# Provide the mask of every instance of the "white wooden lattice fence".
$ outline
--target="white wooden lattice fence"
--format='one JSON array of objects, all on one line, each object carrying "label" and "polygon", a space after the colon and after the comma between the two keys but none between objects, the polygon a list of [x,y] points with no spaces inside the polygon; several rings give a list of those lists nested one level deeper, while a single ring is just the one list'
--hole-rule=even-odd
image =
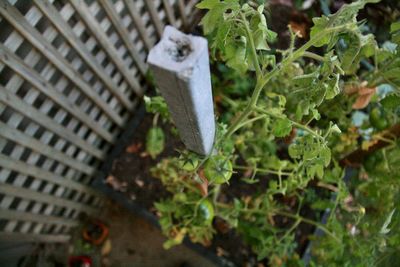
[{"label": "white wooden lattice fence", "polygon": [[0,241],[62,242],[68,240],[70,228],[76,226],[78,217],[83,212],[90,214],[96,213],[102,204],[102,196],[89,186],[108,153],[126,127],[128,119],[134,116],[137,105],[146,88],[146,54],[161,35],[163,29],[166,24],[188,29],[198,12],[194,7],[197,1],[189,0],[68,0],[0,0]]}]

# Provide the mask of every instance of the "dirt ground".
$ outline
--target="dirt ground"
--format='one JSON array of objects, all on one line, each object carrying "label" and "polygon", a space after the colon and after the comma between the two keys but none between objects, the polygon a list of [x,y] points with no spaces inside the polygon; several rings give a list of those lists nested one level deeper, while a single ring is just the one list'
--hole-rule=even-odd
[{"label": "dirt ground", "polygon": [[183,245],[178,246],[166,251],[162,246],[165,239],[158,229],[142,218],[138,217],[116,204],[109,202],[103,210],[99,218],[108,224],[109,228],[109,238],[111,245],[111,249],[107,255],[101,252],[102,248],[97,248],[90,254],[93,259],[94,266],[105,266],[120,267],[124,266],[141,267],[210,267],[217,266],[201,256],[189,248]]}]

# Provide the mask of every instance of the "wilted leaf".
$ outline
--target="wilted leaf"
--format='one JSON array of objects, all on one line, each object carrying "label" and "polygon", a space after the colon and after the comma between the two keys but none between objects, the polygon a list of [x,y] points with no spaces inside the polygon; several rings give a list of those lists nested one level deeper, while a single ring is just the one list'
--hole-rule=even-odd
[{"label": "wilted leaf", "polygon": [[158,155],[164,150],[165,141],[165,137],[163,131],[160,127],[152,127],[148,132],[146,138],[146,150],[150,155],[153,159]]},{"label": "wilted leaf", "polygon": [[208,193],[208,181],[204,175],[204,170],[200,170],[199,173],[198,177],[200,178],[199,180],[201,181],[197,182],[196,183],[196,187],[200,190],[201,194],[203,197],[207,195]]},{"label": "wilted leaf", "polygon": [[290,21],[289,24],[290,27],[295,34],[300,38],[306,38],[307,36],[307,24],[305,23],[301,23],[293,21]]},{"label": "wilted leaf", "polygon": [[141,147],[142,147],[142,143],[138,142],[140,143],[135,143],[127,147],[125,151],[128,153],[135,153],[139,152]]},{"label": "wilted leaf", "polygon": [[355,102],[352,107],[354,109],[362,109],[366,107],[369,103],[372,97],[376,92],[376,87],[372,88],[370,88],[366,87],[365,83],[362,83],[357,92],[358,94],[358,96]]},{"label": "wilted leaf", "polygon": [[104,256],[109,255],[112,249],[111,239],[107,239],[102,246],[101,251],[101,255]]},{"label": "wilted leaf", "polygon": [[105,181],[105,183],[111,186],[114,190],[119,191],[126,191],[127,183],[125,182],[120,182],[117,178],[112,175],[108,175]]}]

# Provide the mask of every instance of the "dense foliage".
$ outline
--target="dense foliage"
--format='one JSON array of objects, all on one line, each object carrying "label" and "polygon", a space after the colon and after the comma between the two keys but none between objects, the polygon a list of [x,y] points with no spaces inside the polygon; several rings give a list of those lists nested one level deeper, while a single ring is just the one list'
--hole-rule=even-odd
[{"label": "dense foliage", "polygon": [[[169,239],[165,244],[166,249],[181,242],[186,235],[194,242],[209,243],[215,233],[212,221],[218,216],[238,231],[257,254],[259,260],[267,258],[272,266],[300,266],[304,264],[296,250],[300,225],[307,224],[316,227],[321,232],[308,238],[312,240],[310,265],[321,266],[382,266],[399,261],[400,237],[400,143],[390,130],[398,126],[400,110],[400,22],[392,22],[389,40],[378,44],[365,21],[357,21],[357,13],[368,4],[379,0],[360,0],[344,6],[335,14],[314,18],[309,38],[302,46],[295,47],[300,34],[290,28],[290,46],[285,51],[272,48],[278,34],[268,29],[265,6],[236,0],[204,0],[196,6],[207,11],[201,22],[204,34],[208,36],[212,57],[216,59],[213,76],[214,96],[218,113],[218,129],[214,147],[215,152],[205,158],[183,150],[179,157],[162,159],[152,171],[171,193],[171,197],[155,204],[160,216],[160,225]],[[166,106],[161,97],[146,98],[147,110],[156,114],[154,125],[148,136],[147,149],[154,158],[164,141],[162,131],[157,125],[158,116],[171,123]],[[220,197],[221,187],[228,187],[232,179],[255,186],[254,194],[238,196],[232,200]],[[357,149],[368,154],[352,171],[344,169],[340,163],[349,154]]]}]

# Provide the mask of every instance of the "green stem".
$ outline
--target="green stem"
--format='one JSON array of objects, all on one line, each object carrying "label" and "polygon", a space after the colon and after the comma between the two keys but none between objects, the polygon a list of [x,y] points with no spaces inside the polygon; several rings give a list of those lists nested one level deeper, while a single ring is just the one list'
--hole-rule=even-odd
[{"label": "green stem", "polygon": [[241,128],[246,125],[253,122],[261,119],[267,117],[266,115],[260,115],[258,116],[253,118],[245,121],[239,125],[238,124],[238,128]]},{"label": "green stem", "polygon": [[258,59],[258,55],[257,54],[255,45],[251,30],[246,19],[245,15],[241,12],[240,11],[240,16],[243,24],[245,27],[246,34],[250,45],[250,51],[253,58],[253,62],[257,77],[261,77],[262,73]]},{"label": "green stem", "polygon": [[[350,25],[346,24],[335,27],[325,29],[319,33],[298,49],[291,54],[290,57],[285,58],[281,63],[277,65],[268,73],[264,75],[261,70],[258,61],[257,57],[257,53],[255,47],[253,38],[245,17],[241,12],[240,15],[246,30],[246,34],[249,39],[251,53],[256,66],[254,66],[256,71],[257,81],[256,86],[254,90],[249,103],[238,119],[229,127],[225,137],[228,138],[236,131],[241,127],[239,127],[248,116],[255,108],[259,97],[262,90],[269,81],[276,76],[277,76],[280,70],[285,68],[285,67],[304,55],[304,53],[316,43],[326,36],[327,34],[344,29]],[[300,124],[297,124],[298,127],[303,129],[314,135],[319,136],[320,140],[322,137],[310,129]]]},{"label": "green stem", "polygon": [[[321,140],[324,141],[324,137],[323,137],[316,132],[310,128],[306,126],[294,121],[289,119],[293,125],[297,128],[304,130]],[[263,109],[257,107],[256,110],[257,111],[264,114],[268,115],[268,116],[280,119],[285,118],[284,116],[275,114],[267,111]]]},{"label": "green stem", "polygon": [[321,56],[311,52],[307,51],[305,51],[303,55],[303,57],[306,57],[314,59],[318,61],[324,62],[325,61],[324,57]]},{"label": "green stem", "polygon": [[251,170],[256,171],[262,173],[272,174],[279,175],[289,176],[292,174],[288,172],[277,171],[269,169],[257,168],[242,166],[238,166],[236,165],[232,168],[239,170],[244,170],[253,169]]},{"label": "green stem", "polygon": [[274,211],[276,214],[291,218],[298,220],[300,220],[305,223],[312,225],[319,228],[320,229],[335,240],[335,241],[340,242],[342,242],[331,232],[322,224],[306,218],[301,216],[297,214],[293,214],[283,211]]},{"label": "green stem", "polygon": [[306,131],[319,139],[323,141],[325,140],[324,137],[323,137],[316,132],[310,128],[306,126],[296,122],[292,121],[291,121],[292,123],[295,127],[303,130]]},{"label": "green stem", "polygon": [[278,244],[282,242],[294,229],[295,231],[295,229],[302,221],[303,220],[300,219],[296,220],[296,221],[289,230],[287,230],[283,236],[279,239]]}]

